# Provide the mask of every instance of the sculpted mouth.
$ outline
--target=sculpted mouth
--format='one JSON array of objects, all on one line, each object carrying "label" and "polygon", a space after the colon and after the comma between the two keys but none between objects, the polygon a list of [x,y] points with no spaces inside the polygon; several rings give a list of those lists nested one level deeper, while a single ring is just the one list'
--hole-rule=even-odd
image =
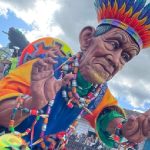
[{"label": "sculpted mouth", "polygon": [[102,64],[100,64],[106,72],[110,75],[113,74],[109,71],[111,70],[108,70],[108,68]]},{"label": "sculpted mouth", "polygon": [[105,65],[101,64],[96,64],[99,65],[105,70],[103,71],[107,72],[109,75],[113,74],[109,71],[111,70],[108,70],[108,69]]},{"label": "sculpted mouth", "polygon": [[111,73],[103,64],[98,63],[94,64],[98,67],[95,67],[98,69],[96,69],[99,73],[99,71],[104,73],[105,75],[106,73],[108,77],[109,75],[110,77]]}]

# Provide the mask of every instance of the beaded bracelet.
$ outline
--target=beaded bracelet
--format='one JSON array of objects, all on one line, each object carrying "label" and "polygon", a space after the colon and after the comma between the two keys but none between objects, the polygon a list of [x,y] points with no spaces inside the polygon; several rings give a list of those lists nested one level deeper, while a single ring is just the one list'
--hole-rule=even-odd
[{"label": "beaded bracelet", "polygon": [[[10,132],[14,132],[15,131],[14,127],[16,114],[17,114],[17,111],[21,111],[21,113],[24,113],[29,114],[35,116],[42,115],[44,113],[43,110],[39,110],[33,109],[23,108],[23,104],[25,100],[27,100],[31,98],[29,95],[21,95],[17,97],[16,102],[17,100],[17,104],[16,106],[12,111],[11,118],[9,124],[9,130]],[[26,133],[29,133],[25,131],[26,132],[21,135],[26,135]]]},{"label": "beaded bracelet", "polygon": [[116,128],[115,131],[114,135],[113,136],[114,144],[114,148],[119,148],[119,146],[121,146],[125,148],[125,149],[128,148],[128,150],[138,150],[138,145],[139,144],[128,141],[121,143],[121,139],[123,136],[122,135],[122,131],[121,130],[123,126],[123,124],[127,121],[122,121],[124,122],[119,123]]}]

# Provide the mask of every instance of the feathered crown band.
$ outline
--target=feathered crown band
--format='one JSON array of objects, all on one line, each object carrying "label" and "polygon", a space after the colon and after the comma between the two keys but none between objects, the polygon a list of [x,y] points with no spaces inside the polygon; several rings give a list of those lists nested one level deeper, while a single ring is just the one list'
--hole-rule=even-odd
[{"label": "feathered crown band", "polygon": [[116,26],[125,30],[134,38],[141,48],[143,48],[150,47],[150,3],[146,5],[146,0],[95,0],[95,5],[97,13],[98,21],[101,24],[110,24]]}]

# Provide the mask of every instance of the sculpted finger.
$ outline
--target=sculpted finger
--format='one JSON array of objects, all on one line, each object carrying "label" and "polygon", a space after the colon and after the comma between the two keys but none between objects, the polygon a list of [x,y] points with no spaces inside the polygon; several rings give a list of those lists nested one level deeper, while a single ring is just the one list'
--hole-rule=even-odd
[{"label": "sculpted finger", "polygon": [[143,125],[142,129],[143,127],[143,135],[146,137],[150,137],[150,117],[148,117],[144,120]]},{"label": "sculpted finger", "polygon": [[39,60],[33,64],[32,69],[32,73],[38,73],[39,72],[41,67],[42,67],[42,60]]},{"label": "sculpted finger", "polygon": [[57,91],[64,85],[70,84],[69,83],[72,78],[73,80],[74,75],[71,73],[67,74],[62,78],[64,79],[57,80],[57,83],[55,87],[56,91]]},{"label": "sculpted finger", "polygon": [[149,116],[150,116],[150,109],[148,110],[144,113],[144,115]]},{"label": "sculpted finger", "polygon": [[48,57],[57,58],[59,56],[57,56],[55,51],[56,50],[52,49],[46,53],[47,58]]},{"label": "sculpted finger", "polygon": [[45,62],[46,64],[47,62],[48,67],[47,65],[47,70],[53,70],[53,65],[57,63],[57,61],[56,61],[52,58],[49,57],[44,60]]},{"label": "sculpted finger", "polygon": [[50,57],[48,57],[44,59],[45,63],[50,64],[48,65],[53,65],[57,63],[57,61]]},{"label": "sculpted finger", "polygon": [[38,72],[38,68],[35,63],[34,65],[33,63],[32,70],[32,74],[37,74]]},{"label": "sculpted finger", "polygon": [[130,116],[128,120],[123,126],[123,135],[126,137],[132,136],[134,133],[135,135],[135,133],[138,129],[138,122],[135,116]]},{"label": "sculpted finger", "polygon": [[136,118],[132,116],[133,117],[130,117],[127,123],[126,130],[127,128],[125,135],[125,136],[129,141],[138,143],[144,140],[145,138],[144,134],[143,133],[143,123],[145,119],[145,117],[143,114],[137,117]]},{"label": "sculpted finger", "polygon": [[126,137],[130,142],[138,143],[142,142],[145,138],[145,136],[143,136],[142,130],[139,129],[134,135]]},{"label": "sculpted finger", "polygon": [[47,63],[44,62],[44,60],[41,60],[37,62],[38,72],[42,72],[46,70],[48,67]]},{"label": "sculpted finger", "polygon": [[74,74],[70,73],[68,74],[67,74],[63,77],[62,81],[62,85],[67,85],[71,82],[69,81],[74,78]]}]

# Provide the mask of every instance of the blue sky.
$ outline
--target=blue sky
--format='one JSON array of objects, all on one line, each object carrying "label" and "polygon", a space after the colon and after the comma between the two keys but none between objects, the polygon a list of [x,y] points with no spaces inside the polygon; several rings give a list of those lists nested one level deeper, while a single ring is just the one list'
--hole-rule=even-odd
[{"label": "blue sky", "polygon": [[8,44],[9,40],[8,41],[8,36],[1,31],[5,31],[8,32],[10,27],[14,27],[20,29],[27,30],[31,30],[32,28],[33,27],[27,24],[22,20],[17,18],[15,14],[13,12],[9,11],[8,10],[7,17],[1,15],[0,18],[0,44],[3,44],[1,45],[6,46]]},{"label": "blue sky", "polygon": [[142,107],[135,107],[137,108],[133,107],[134,106],[130,104],[127,98],[122,95],[121,97],[116,97],[118,101],[120,106],[127,109],[132,110],[144,112],[144,111],[149,109],[150,105],[148,104],[147,106],[146,104]]},{"label": "blue sky", "polygon": [[[27,0],[22,0],[21,4],[19,0],[12,1],[6,0],[0,0],[0,45],[6,46],[9,42],[6,35],[1,32],[1,31],[5,30],[7,33],[10,27],[14,27],[22,30],[26,36],[29,41],[33,41],[41,37],[48,36],[60,38],[70,45],[76,52],[79,48],[78,38],[79,32],[84,26],[89,25],[97,25],[96,17],[95,14],[95,10],[93,6],[93,0],[88,1],[86,0],[75,0],[77,1],[64,0],[60,1],[56,0],[51,1],[49,0],[33,0],[35,1]],[[131,109],[135,109],[144,111],[150,108],[150,70],[145,68],[149,68],[150,64],[150,55],[147,49],[146,51],[142,51],[142,53],[133,60],[129,65],[125,66],[124,70],[115,77],[110,83],[110,89],[114,95],[114,96],[118,98],[120,105],[126,108]],[[90,9],[84,9],[88,7]]]}]

